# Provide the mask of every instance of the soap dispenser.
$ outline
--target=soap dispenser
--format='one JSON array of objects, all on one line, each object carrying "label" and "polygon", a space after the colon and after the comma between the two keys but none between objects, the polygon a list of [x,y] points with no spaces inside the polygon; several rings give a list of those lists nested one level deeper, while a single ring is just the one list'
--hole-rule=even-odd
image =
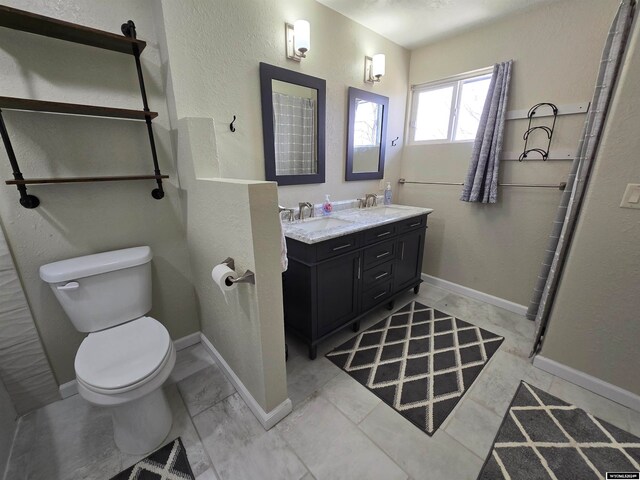
[{"label": "soap dispenser", "polygon": [[323,215],[330,215],[332,211],[332,204],[330,200],[330,195],[326,193],[324,202],[322,205],[322,209]]},{"label": "soap dispenser", "polygon": [[387,181],[386,187],[384,191],[384,205],[390,205],[392,202],[392,194],[391,183]]}]

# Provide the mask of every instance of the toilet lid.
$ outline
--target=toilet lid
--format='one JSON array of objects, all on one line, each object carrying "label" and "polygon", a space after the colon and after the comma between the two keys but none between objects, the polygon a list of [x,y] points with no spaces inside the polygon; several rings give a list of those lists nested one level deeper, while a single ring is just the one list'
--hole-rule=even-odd
[{"label": "toilet lid", "polygon": [[150,317],[143,317],[127,323],[98,332],[89,334],[81,344],[75,358],[75,369],[77,377],[86,384],[103,389],[119,389],[136,383],[151,375],[161,365],[169,350],[171,339],[166,329],[161,323]]}]

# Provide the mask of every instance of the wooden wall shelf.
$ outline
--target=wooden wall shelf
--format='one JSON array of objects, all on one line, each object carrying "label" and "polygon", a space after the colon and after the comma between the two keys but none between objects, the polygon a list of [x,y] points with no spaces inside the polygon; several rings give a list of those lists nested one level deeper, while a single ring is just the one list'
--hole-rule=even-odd
[{"label": "wooden wall shelf", "polygon": [[146,46],[146,42],[132,38],[125,37],[112,33],[68,22],[5,6],[0,6],[0,26],[62,40],[132,55],[136,54],[133,47],[137,45],[137,54],[141,53]]},{"label": "wooden wall shelf", "polygon": [[151,180],[166,179],[170,177],[167,175],[132,175],[128,176],[115,176],[93,177],[74,177],[52,178],[40,178],[16,180],[7,180],[4,182],[8,185],[24,185],[47,184],[72,183],[102,182],[119,181],[144,180]]},{"label": "wooden wall shelf", "polygon": [[45,101],[12,97],[6,97],[0,96],[0,108],[11,110],[32,111],[76,115],[139,120],[152,119],[158,116],[158,112],[146,112],[143,110],[137,110],[87,105]]},{"label": "wooden wall shelf", "polygon": [[[147,98],[140,58],[140,54],[146,46],[146,42],[136,39],[135,23],[130,20],[120,26],[123,36],[9,7],[0,5],[0,27],[4,27],[66,41],[132,55],[135,60],[143,108],[139,110],[57,102],[0,96],[0,136],[4,144],[13,172],[14,180],[6,180],[6,185],[15,185],[20,195],[20,204],[29,210],[38,207],[41,201],[35,196],[27,193],[27,185],[90,182],[102,182],[136,180],[155,180],[158,186],[150,192],[153,198],[160,199],[165,195],[161,181],[169,176],[162,175],[160,171],[151,120],[157,117],[157,112],[150,111]],[[49,178],[24,178],[19,166],[2,114],[2,109],[17,110],[137,120],[144,120],[147,128],[155,175]]]}]

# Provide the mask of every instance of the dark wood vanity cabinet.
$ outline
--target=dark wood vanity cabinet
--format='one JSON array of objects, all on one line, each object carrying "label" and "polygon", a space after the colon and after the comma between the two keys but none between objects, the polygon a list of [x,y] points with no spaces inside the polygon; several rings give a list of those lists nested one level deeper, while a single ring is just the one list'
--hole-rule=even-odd
[{"label": "dark wood vanity cabinet", "polygon": [[331,332],[353,319],[358,313],[359,266],[361,258],[360,252],[352,253],[319,263],[316,267],[316,275],[317,279],[316,286],[317,293],[316,297],[317,317],[316,336],[322,336]]},{"label": "dark wood vanity cabinet", "polygon": [[314,244],[308,244],[287,238],[289,268],[283,275],[284,316],[287,329],[302,338],[309,346],[309,357],[315,359],[317,350],[317,344],[328,336],[352,324],[355,332],[359,329],[359,322],[362,317],[380,305],[387,304],[392,308],[394,299],[412,287],[417,294],[421,280],[421,271],[427,224],[427,215],[422,215]]}]

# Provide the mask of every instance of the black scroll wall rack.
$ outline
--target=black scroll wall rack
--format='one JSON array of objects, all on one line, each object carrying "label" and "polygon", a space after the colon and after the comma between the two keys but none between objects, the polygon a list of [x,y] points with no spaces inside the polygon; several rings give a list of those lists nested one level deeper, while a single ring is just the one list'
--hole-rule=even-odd
[{"label": "black scroll wall rack", "polygon": [[[158,114],[149,110],[144,80],[139,56],[146,46],[146,42],[136,38],[136,31],[134,22],[130,20],[121,27],[123,36],[0,5],[0,26],[16,30],[131,55],[135,60],[143,106],[143,110],[137,110],[44,101],[29,99],[0,96],[0,132],[13,172],[14,179],[5,181],[7,185],[16,185],[20,195],[20,205],[31,210],[41,204],[37,197],[27,193],[27,185],[36,184],[46,184],[140,180],[155,180],[157,185],[152,191],[153,198],[160,199],[164,197],[162,180],[170,177],[161,174],[159,167],[152,125],[152,121]],[[117,176],[51,178],[24,178],[19,166],[2,114],[2,108],[9,110],[21,110],[64,114],[115,118],[133,120],[144,120],[147,127],[154,169],[154,175],[139,175]]]},{"label": "black scroll wall rack", "polygon": [[[548,159],[552,139],[558,113],[558,108],[555,104],[547,102],[543,102],[535,105],[528,111],[527,117],[529,120],[527,130],[523,133],[523,138],[525,142],[524,149],[518,160],[521,161],[528,159],[530,154],[535,153],[540,155],[544,162]],[[538,109],[547,107],[551,109],[553,113],[553,120],[551,126],[543,125],[537,125],[531,126],[538,110]],[[546,149],[540,148],[529,148],[530,135],[537,131],[544,132],[548,141],[547,144]]]}]

